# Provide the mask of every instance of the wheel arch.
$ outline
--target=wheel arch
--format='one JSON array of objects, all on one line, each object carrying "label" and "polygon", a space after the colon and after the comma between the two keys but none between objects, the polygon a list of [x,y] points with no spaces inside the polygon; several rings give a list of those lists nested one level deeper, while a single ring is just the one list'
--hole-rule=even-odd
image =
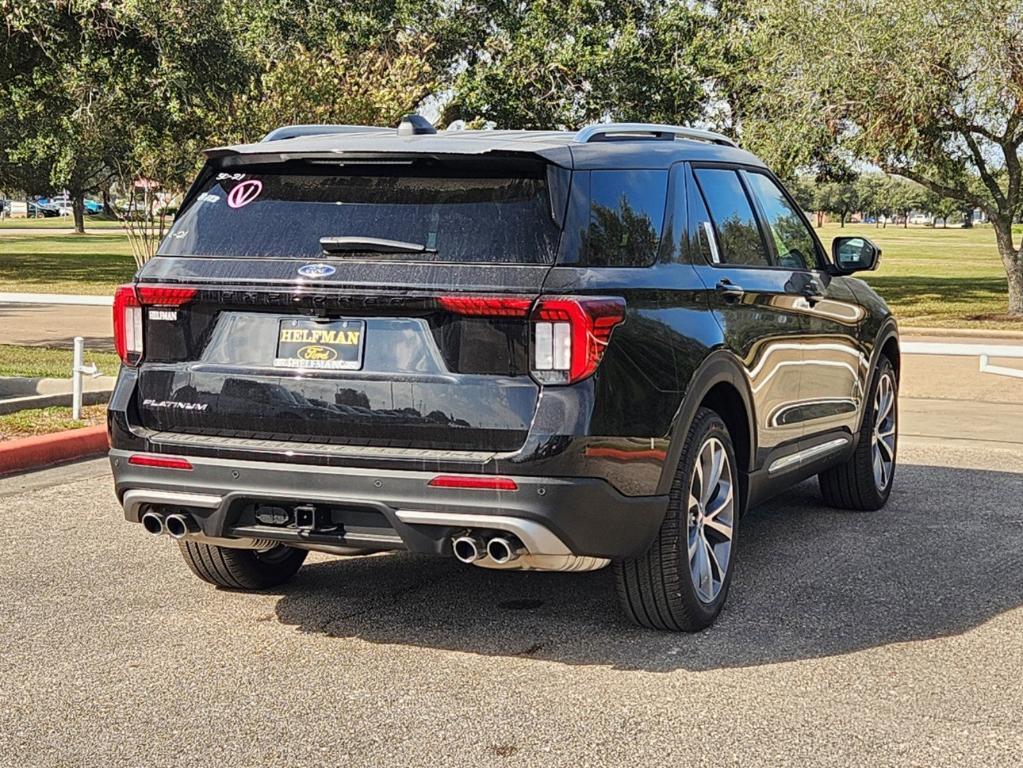
[{"label": "wheel arch", "polygon": [[658,486],[658,494],[669,494],[680,458],[686,435],[700,407],[710,407],[724,420],[732,439],[740,476],[742,502],[741,509],[745,510],[749,485],[748,475],[755,465],[757,438],[751,392],[740,362],[729,351],[718,350],[710,354],[693,375],[672,423],[669,448]]},{"label": "wheel arch", "polygon": [[878,331],[871,352],[869,372],[867,378],[867,390],[864,394],[864,403],[858,415],[856,435],[862,426],[863,418],[866,411],[866,398],[872,385],[878,364],[882,357],[890,361],[894,369],[897,383],[901,377],[901,353],[898,329],[894,318],[889,318]]}]

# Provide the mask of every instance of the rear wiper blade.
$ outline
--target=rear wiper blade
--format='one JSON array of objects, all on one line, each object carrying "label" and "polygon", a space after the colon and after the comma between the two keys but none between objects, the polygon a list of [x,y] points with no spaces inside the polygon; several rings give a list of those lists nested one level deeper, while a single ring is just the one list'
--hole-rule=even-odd
[{"label": "rear wiper blade", "polygon": [[436,253],[435,249],[428,248],[423,244],[405,241],[359,236],[339,236],[337,237],[321,237],[319,242],[324,252],[329,253],[388,253],[397,254]]}]

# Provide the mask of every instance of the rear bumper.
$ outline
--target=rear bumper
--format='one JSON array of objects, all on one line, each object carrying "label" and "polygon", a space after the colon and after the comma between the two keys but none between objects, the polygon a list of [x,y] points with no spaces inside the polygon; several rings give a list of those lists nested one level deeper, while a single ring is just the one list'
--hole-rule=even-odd
[{"label": "rear bumper", "polygon": [[[189,509],[206,537],[260,536],[239,526],[239,514],[247,504],[324,505],[378,514],[387,522],[388,530],[353,533],[337,540],[337,545],[369,549],[405,549],[417,553],[449,554],[451,536],[467,529],[506,531],[517,535],[533,554],[587,556],[618,559],[642,554],[657,534],[667,505],[667,496],[623,496],[603,479],[514,476],[518,491],[502,491],[434,488],[427,485],[436,472],[317,466],[269,461],[250,461],[189,456],[192,471],[130,465],[127,458],[136,452],[116,449],[110,451],[116,493],[128,520],[135,523],[148,505]],[[291,535],[298,543],[306,534],[295,529],[280,528],[280,541]]]}]

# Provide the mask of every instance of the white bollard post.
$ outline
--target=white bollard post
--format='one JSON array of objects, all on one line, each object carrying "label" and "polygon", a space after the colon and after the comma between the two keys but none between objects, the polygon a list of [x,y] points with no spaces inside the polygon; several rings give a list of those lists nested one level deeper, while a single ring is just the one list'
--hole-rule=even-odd
[{"label": "white bollard post", "polygon": [[74,337],[73,356],[73,402],[72,406],[73,410],[72,416],[75,421],[80,420],[82,415],[83,383],[83,366],[84,338],[80,336]]}]

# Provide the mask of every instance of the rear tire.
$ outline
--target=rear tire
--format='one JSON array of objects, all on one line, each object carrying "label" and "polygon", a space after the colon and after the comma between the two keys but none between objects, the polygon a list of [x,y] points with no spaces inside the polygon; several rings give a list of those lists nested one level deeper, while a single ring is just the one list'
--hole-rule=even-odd
[{"label": "rear tire", "polygon": [[189,541],[181,541],[179,547],[185,562],[196,576],[210,584],[234,590],[258,590],[270,588],[281,584],[293,577],[306,559],[308,551],[280,545],[266,551],[228,548]]},{"label": "rear tire", "polygon": [[652,629],[693,632],[709,627],[720,612],[726,598],[734,567],[735,541],[741,509],[737,467],[730,435],[724,421],[712,410],[700,408],[688,432],[670,493],[668,508],[658,536],[647,551],[638,558],[615,562],[615,569],[619,598],[624,611],[635,623]]},{"label": "rear tire", "polygon": [[861,511],[874,511],[884,507],[890,495],[896,467],[898,404],[898,383],[892,363],[885,357],[881,357],[876,367],[868,396],[856,450],[846,463],[818,474],[819,487],[825,504],[832,507]]}]

